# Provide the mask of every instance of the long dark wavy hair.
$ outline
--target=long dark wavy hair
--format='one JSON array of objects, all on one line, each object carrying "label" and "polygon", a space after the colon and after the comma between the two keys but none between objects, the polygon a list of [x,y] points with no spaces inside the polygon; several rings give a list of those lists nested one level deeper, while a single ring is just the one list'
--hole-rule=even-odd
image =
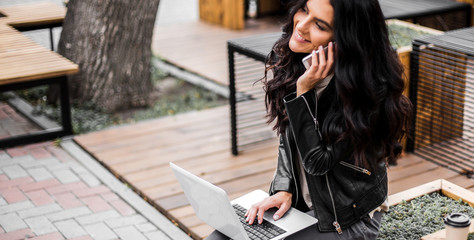
[{"label": "long dark wavy hair", "polygon": [[[411,101],[402,94],[405,86],[402,76],[403,68],[394,49],[390,45],[387,27],[378,0],[329,0],[334,9],[334,40],[337,44],[334,71],[336,98],[333,103],[320,103],[324,104],[333,104],[325,119],[321,129],[324,142],[331,143],[346,140],[350,141],[354,149],[353,156],[357,165],[373,169],[375,163],[386,159],[391,165],[395,162],[401,152],[401,140],[408,130],[411,113]],[[267,65],[263,81],[266,94],[265,99],[267,110],[268,123],[275,121],[274,129],[282,135],[289,124],[282,98],[292,92],[296,91],[296,80],[306,71],[301,61],[304,54],[291,52],[289,43],[293,30],[293,15],[300,9],[304,7],[307,0],[296,0],[289,3],[289,13],[282,27],[283,34],[275,44],[272,51],[267,58]],[[384,158],[380,159],[366,159],[368,153],[383,154]],[[269,80],[267,75],[269,71],[273,71],[273,78]]]}]

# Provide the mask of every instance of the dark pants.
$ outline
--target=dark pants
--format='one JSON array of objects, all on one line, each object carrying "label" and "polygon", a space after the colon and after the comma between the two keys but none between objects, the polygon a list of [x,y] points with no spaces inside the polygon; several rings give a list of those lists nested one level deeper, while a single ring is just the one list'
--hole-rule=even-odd
[{"label": "dark pants", "polygon": [[[378,232],[381,222],[382,213],[376,211],[372,219],[368,216],[362,220],[354,224],[348,228],[343,230],[340,235],[335,232],[320,232],[316,226],[314,225],[304,229],[292,235],[287,237],[286,240],[313,240],[317,239],[326,240],[374,240],[378,237]],[[215,231],[207,237],[206,240],[225,240],[229,239],[229,238],[217,231]],[[308,214],[312,215],[312,210]]]}]

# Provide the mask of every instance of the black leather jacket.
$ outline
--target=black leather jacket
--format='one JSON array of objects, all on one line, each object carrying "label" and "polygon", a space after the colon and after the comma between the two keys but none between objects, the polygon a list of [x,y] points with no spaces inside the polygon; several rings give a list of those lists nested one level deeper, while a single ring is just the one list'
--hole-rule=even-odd
[{"label": "black leather jacket", "polygon": [[[286,191],[293,194],[292,205],[303,211],[308,210],[303,200],[299,186],[295,161],[301,159],[305,172],[315,215],[318,220],[318,227],[321,232],[334,231],[339,232],[357,222],[383,203],[387,196],[387,180],[386,167],[383,160],[372,172],[354,165],[354,160],[351,156],[351,147],[345,140],[335,144],[327,144],[321,140],[320,123],[323,123],[329,111],[335,111],[331,104],[335,101],[335,88],[334,81],[331,82],[318,100],[315,91],[309,91],[296,98],[296,92],[283,98],[290,123],[285,133],[280,136],[278,164],[276,172],[270,188],[270,196],[279,191]],[[383,157],[380,153],[367,156],[379,159]],[[324,103],[318,108],[318,101]],[[299,158],[295,154],[299,154]]]}]

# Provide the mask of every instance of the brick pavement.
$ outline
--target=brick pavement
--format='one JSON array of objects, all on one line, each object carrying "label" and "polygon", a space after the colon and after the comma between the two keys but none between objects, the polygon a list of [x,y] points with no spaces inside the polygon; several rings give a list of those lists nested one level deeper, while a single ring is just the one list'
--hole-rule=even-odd
[{"label": "brick pavement", "polygon": [[90,171],[61,147],[55,146],[52,141],[8,149],[0,150],[0,240],[27,239],[128,239],[168,239],[172,238],[134,208],[118,194],[105,184]]}]

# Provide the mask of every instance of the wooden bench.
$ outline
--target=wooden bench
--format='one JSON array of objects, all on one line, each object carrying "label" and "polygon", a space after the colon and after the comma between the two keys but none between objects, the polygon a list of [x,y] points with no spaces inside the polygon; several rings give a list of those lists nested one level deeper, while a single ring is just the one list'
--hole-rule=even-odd
[{"label": "wooden bench", "polygon": [[52,30],[53,28],[62,26],[63,21],[66,13],[66,8],[50,2],[45,2],[43,3],[39,3],[20,5],[0,7],[0,14],[4,16],[0,18],[0,24],[4,24],[9,25],[20,31],[26,31],[42,29],[50,29],[50,37],[51,49],[54,50],[54,43]]},{"label": "wooden bench", "polygon": [[15,90],[34,87],[42,85],[48,85],[57,84],[60,88],[61,118],[62,122],[62,128],[48,129],[25,135],[16,136],[0,140],[0,146],[4,148],[17,145],[49,140],[59,137],[72,134],[71,114],[70,109],[67,76],[78,72],[78,66],[67,59],[39,45],[28,38],[12,27],[7,25],[8,21],[1,20],[0,25],[0,92]]}]

